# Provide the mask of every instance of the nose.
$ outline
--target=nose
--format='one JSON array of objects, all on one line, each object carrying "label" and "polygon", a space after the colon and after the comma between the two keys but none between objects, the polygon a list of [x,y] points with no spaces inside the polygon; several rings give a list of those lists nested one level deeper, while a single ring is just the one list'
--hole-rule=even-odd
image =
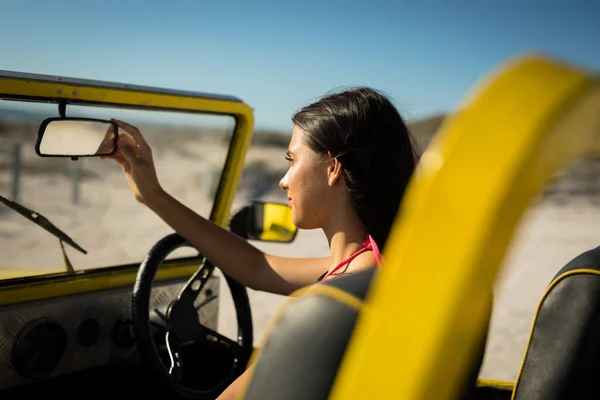
[{"label": "nose", "polygon": [[279,187],[284,190],[288,190],[289,171],[289,169],[284,176],[280,181],[279,183]]}]

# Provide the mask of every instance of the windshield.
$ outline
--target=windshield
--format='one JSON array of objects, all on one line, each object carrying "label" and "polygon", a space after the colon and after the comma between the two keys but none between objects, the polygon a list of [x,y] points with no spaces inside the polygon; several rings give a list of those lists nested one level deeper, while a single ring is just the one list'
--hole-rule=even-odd
[{"label": "windshield", "polygon": [[[75,161],[68,158],[43,158],[36,155],[34,147],[39,125],[45,118],[58,116],[58,106],[54,104],[0,101],[0,196],[44,217],[55,227],[87,251],[87,255],[68,245],[64,247],[74,271],[136,263],[140,262],[153,244],[173,230],[148,209],[134,199],[118,164],[111,159],[81,158]],[[166,190],[193,210],[206,217],[210,215],[217,187],[235,127],[233,116],[198,114],[68,105],[66,116],[108,119],[115,118],[131,123],[139,128],[152,149],[160,182]],[[0,202],[0,279],[65,271],[65,262],[59,237],[14,210],[14,203]],[[196,251],[190,248],[182,248],[171,254],[168,259],[197,255]]]}]

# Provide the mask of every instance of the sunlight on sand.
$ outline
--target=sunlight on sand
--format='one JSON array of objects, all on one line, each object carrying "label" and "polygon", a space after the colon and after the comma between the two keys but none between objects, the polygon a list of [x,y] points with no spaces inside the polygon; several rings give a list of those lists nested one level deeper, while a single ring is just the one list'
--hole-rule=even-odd
[{"label": "sunlight on sand", "polygon": [[[600,223],[600,209],[585,198],[567,200],[563,205],[548,201],[534,204],[524,219],[507,258],[495,291],[495,307],[482,377],[503,380],[514,380],[518,371],[537,304],[546,287],[556,272],[573,257],[598,245],[598,227]],[[110,160],[85,159],[78,161],[87,175],[80,184],[81,199],[77,205],[71,204],[70,170],[75,164],[65,160],[62,170],[30,173],[24,180],[21,193],[21,202],[45,215],[90,253],[84,255],[71,248],[67,250],[76,270],[117,263],[139,262],[155,242],[172,231],[152,212],[133,199],[119,167]],[[224,156],[223,145],[204,143],[189,143],[174,151],[159,151],[155,154],[159,176],[166,189],[181,201],[203,215],[208,215],[211,205],[209,187]],[[0,212],[0,269],[12,268],[29,269],[33,265],[47,271],[62,269],[62,259],[57,239],[10,210],[2,208]],[[276,185],[286,165],[281,148],[253,147],[246,160],[247,168],[233,206],[234,211],[255,196],[276,201],[284,201],[284,193]],[[327,243],[321,231],[301,231],[292,245],[254,243],[262,250],[281,255],[317,257],[329,254]],[[249,290],[254,322],[255,344],[260,340],[272,315],[285,301],[285,297]],[[225,283],[221,281],[219,329],[229,337],[237,336],[237,326],[232,302]],[[0,191],[7,194],[10,184],[9,168],[0,169]],[[27,153],[24,161],[34,166],[40,162],[36,155]],[[171,256],[194,254],[191,249],[183,249]]]}]

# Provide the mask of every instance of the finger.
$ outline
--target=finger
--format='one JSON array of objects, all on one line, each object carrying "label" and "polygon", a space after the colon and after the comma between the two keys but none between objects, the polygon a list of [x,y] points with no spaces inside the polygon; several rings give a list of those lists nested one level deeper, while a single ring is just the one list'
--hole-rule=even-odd
[{"label": "finger", "polygon": [[100,156],[98,157],[101,159],[112,159],[120,163],[120,162],[125,161],[125,159],[123,155],[118,151],[113,155],[107,156],[108,155]]},{"label": "finger", "polygon": [[109,141],[111,142],[104,142],[101,144],[96,152],[96,154],[110,155],[115,149],[114,144],[114,140]]},{"label": "finger", "polygon": [[103,139],[96,152],[97,153],[109,153],[113,151],[114,149],[115,135],[113,126],[111,123],[107,129],[107,130]]},{"label": "finger", "polygon": [[134,148],[124,140],[120,138],[118,142],[119,150],[120,152],[123,156],[126,162],[128,162],[131,166],[140,162],[139,158],[136,156]]},{"label": "finger", "polygon": [[119,134],[118,141],[123,141],[125,145],[126,145],[133,151],[136,156],[136,157],[140,157],[141,153],[140,145],[130,136],[126,134]]},{"label": "finger", "polygon": [[118,140],[122,140],[123,141],[128,145],[134,147],[138,147],[139,145],[132,136],[122,133],[121,132],[118,136]]},{"label": "finger", "polygon": [[118,152],[111,156],[100,156],[97,158],[102,159],[112,159],[116,161],[117,163],[123,167],[128,166],[129,164],[122,154],[118,151],[116,151]]},{"label": "finger", "polygon": [[119,127],[131,135],[132,135],[135,140],[140,146],[146,148],[144,149],[151,150],[138,128],[119,120],[111,119],[111,121],[115,122],[117,125]]},{"label": "finger", "polygon": [[110,124],[105,134],[104,140],[109,140],[112,138],[114,138],[114,129],[113,124]]}]

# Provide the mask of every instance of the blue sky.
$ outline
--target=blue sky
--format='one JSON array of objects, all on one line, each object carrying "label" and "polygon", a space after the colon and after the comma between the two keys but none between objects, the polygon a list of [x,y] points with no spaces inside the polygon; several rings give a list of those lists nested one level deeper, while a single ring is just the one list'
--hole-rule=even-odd
[{"label": "blue sky", "polygon": [[203,1],[106,0],[91,2],[79,1],[3,0],[0,16],[0,69],[113,81],[170,88],[230,94],[241,98],[255,109],[256,127],[291,131],[290,116],[294,111],[332,89],[351,85],[368,85],[384,91],[394,99],[407,119],[413,120],[453,109],[473,84],[501,62],[527,51],[540,51],[600,72],[600,0],[563,1],[374,1]]}]

